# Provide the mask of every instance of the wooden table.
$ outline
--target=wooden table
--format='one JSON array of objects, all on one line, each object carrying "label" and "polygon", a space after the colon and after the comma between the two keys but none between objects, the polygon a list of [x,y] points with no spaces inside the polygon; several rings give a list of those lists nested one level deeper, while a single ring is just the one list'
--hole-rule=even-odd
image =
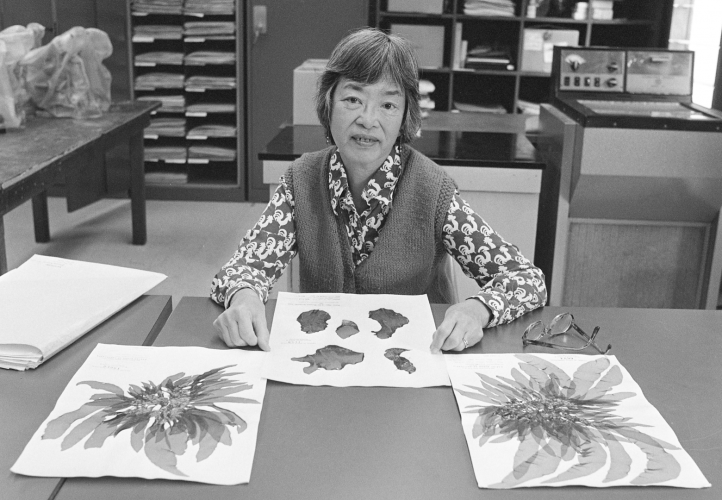
[{"label": "wooden table", "polygon": [[141,297],[125,308],[35,369],[23,372],[0,369],[0,498],[11,500],[49,500],[61,486],[63,479],[31,477],[14,474],[9,470],[33,435],[53,409],[58,398],[72,377],[98,343],[106,343],[128,345],[148,345],[152,343],[171,313],[171,296],[147,296]]},{"label": "wooden table", "polygon": [[[722,412],[722,367],[715,356],[722,351],[722,311],[578,308],[547,307],[527,315],[512,324],[489,330],[481,344],[468,350],[474,353],[522,352],[521,333],[529,323],[538,319],[549,320],[561,311],[570,311],[583,329],[600,325],[599,343],[612,342],[613,352],[637,381],[647,397],[676,432],[678,438],[712,484],[712,488],[696,490],[656,487],[585,488],[575,487],[504,490],[481,490],[477,486],[452,389],[445,387],[418,389],[384,388],[341,388],[298,386],[268,381],[251,480],[246,486],[216,486],[176,481],[111,478],[72,478],[65,481],[56,498],[60,500],[151,498],[155,500],[306,499],[491,499],[528,498],[557,500],[585,498],[722,499],[722,432],[719,425]],[[211,324],[221,309],[206,298],[183,298],[176,308],[153,345],[193,345],[224,349]],[[444,315],[445,306],[432,306],[437,324]],[[270,321],[275,305],[271,300],[266,312]],[[523,352],[550,352],[546,349],[532,347]]]},{"label": "wooden table", "polygon": [[82,120],[30,117],[23,129],[9,131],[0,136],[0,275],[8,270],[2,216],[32,198],[36,242],[48,242],[50,237],[47,202],[47,189],[60,182],[65,182],[68,210],[73,211],[100,199],[108,192],[108,182],[104,154],[120,144],[127,145],[129,149],[129,175],[115,181],[129,191],[131,200],[133,244],[144,245],[146,240],[145,186],[143,148],[143,130],[149,123],[150,112],[161,105],[156,102],[127,102],[114,104],[109,111],[99,118]]}]

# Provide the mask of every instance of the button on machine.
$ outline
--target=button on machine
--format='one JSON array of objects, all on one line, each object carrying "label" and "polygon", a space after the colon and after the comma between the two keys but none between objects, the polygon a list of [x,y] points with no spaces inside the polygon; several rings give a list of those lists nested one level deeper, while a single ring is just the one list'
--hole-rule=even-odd
[{"label": "button on machine", "polygon": [[618,78],[607,78],[611,75],[619,75],[625,66],[626,54],[624,50],[611,49],[597,50],[589,50],[585,48],[578,48],[564,47],[559,76],[560,89],[582,89],[594,92],[608,92],[612,90],[622,91],[618,83]]}]

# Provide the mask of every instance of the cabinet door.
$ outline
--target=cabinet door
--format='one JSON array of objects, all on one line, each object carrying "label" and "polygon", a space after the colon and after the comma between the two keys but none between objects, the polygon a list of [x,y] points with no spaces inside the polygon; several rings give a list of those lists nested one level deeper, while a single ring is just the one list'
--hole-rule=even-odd
[{"label": "cabinet door", "polygon": [[[367,26],[368,0],[336,0],[332,2],[300,2],[296,0],[255,0],[251,2],[248,28],[250,41],[249,112],[249,199],[255,201],[268,200],[268,187],[263,184],[262,165],[257,155],[276,134],[280,125],[291,122],[293,106],[293,70],[308,58],[328,58],[333,48],[350,29]],[[267,32],[253,41],[252,11],[253,5],[265,5],[267,9]]]}]

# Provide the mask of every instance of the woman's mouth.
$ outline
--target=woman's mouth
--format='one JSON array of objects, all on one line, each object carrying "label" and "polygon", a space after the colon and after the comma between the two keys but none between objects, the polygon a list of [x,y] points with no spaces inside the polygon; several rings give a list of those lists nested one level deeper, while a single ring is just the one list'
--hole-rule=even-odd
[{"label": "woman's mouth", "polygon": [[362,136],[353,136],[353,140],[359,144],[362,145],[370,145],[379,142],[375,139],[370,137]]}]

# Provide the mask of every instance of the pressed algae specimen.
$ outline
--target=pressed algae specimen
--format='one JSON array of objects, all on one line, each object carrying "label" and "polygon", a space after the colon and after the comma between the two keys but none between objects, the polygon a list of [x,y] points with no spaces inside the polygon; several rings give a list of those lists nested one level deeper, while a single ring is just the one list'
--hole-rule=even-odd
[{"label": "pressed algae specimen", "polygon": [[[231,365],[209,370],[199,375],[187,376],[182,372],[165,378],[161,383],[144,382],[139,386],[132,383],[126,391],[113,384],[94,381],[85,381],[78,383],[99,391],[77,410],[65,414],[49,422],[41,439],[57,439],[64,436],[60,449],[66,450],[74,446],[87,437],[83,448],[101,448],[109,437],[116,437],[125,431],[130,435],[130,445],[135,452],[143,451],[153,464],[168,472],[180,476],[187,476],[177,468],[177,457],[186,454],[189,444],[197,446],[196,461],[200,462],[211,456],[219,443],[230,446],[232,442],[230,430],[234,428],[239,435],[247,428],[247,423],[236,413],[217,405],[221,403],[259,403],[255,400],[229,395],[250,389],[252,385],[227,378],[241,373],[223,373]],[[80,422],[68,432],[76,421]]]},{"label": "pressed algae specimen", "polygon": [[[632,459],[621,443],[638,447],[646,456],[646,466],[642,472],[629,480],[631,485],[645,485],[656,484],[676,478],[681,470],[679,463],[667,450],[678,450],[676,446],[646,434],[636,427],[647,427],[615,413],[618,403],[637,394],[630,392],[612,392],[613,388],[622,382],[623,375],[618,365],[611,366],[608,358],[600,357],[580,365],[571,378],[552,362],[532,355],[516,355],[520,360],[519,369],[512,369],[510,378],[501,376],[493,378],[478,372],[480,386],[467,386],[470,390],[456,390],[459,394],[485,404],[467,406],[464,412],[478,414],[471,433],[480,447],[515,440],[519,443],[513,460],[512,471],[499,483],[490,486],[496,488],[507,488],[520,485],[532,479],[546,478],[542,484],[551,484],[585,477],[596,472],[609,463],[609,468],[602,482],[611,482],[625,478],[630,475]],[[561,464],[575,459],[576,464],[557,474]]]}]

